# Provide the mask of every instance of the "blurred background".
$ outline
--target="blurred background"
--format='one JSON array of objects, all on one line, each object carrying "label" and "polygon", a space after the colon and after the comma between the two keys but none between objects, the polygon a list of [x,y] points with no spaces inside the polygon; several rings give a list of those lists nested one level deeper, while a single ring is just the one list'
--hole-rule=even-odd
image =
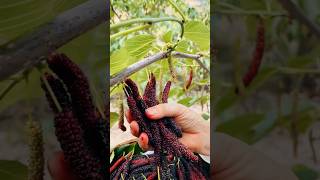
[{"label": "blurred background", "polygon": [[[36,68],[32,68],[28,74],[17,74],[3,81],[0,81],[0,92],[1,96],[0,103],[0,172],[8,172],[8,174],[0,173],[0,179],[26,179],[25,171],[29,156],[29,151],[27,143],[28,138],[26,124],[29,118],[40,121],[42,127],[46,160],[51,156],[53,152],[60,149],[59,145],[54,134],[53,121],[53,115],[50,109],[40,86],[40,74]],[[0,48],[2,53],[7,44],[12,43],[18,38],[27,36],[44,24],[52,19],[59,14],[86,1],[83,0],[73,0],[69,1],[59,0],[50,0],[46,1],[38,0],[12,0],[0,2]],[[96,89],[96,94],[102,96],[106,86],[106,56],[107,48],[105,26],[103,24],[88,32],[82,35],[60,48],[57,52],[63,52],[79,65],[84,70],[88,77],[92,86]],[[21,79],[8,93],[4,95],[4,91],[17,79]],[[51,179],[46,173],[45,179]],[[15,174],[9,174],[11,171]],[[9,162],[3,160],[11,160]]]},{"label": "blurred background", "polygon": [[[216,131],[226,133],[256,147],[259,150],[279,163],[290,166],[302,180],[312,180],[319,179],[320,165],[320,124],[319,120],[320,104],[320,61],[319,56],[320,44],[319,37],[305,25],[305,21],[297,20],[277,0],[217,0],[212,2],[213,8],[212,16],[213,38],[213,56],[214,60],[212,64],[214,71],[214,92],[213,117]],[[252,83],[236,94],[236,87],[242,84],[242,79],[248,70],[253,58],[256,45],[257,27],[261,17],[263,21],[265,34],[264,51],[259,70]],[[320,27],[320,2],[316,0],[292,0],[303,16],[309,19],[316,27]]]}]

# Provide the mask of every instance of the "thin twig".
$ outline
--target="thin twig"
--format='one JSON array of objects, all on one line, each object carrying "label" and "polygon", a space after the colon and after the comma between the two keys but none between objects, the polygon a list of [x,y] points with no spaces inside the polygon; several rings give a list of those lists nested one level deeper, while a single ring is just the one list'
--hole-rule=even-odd
[{"label": "thin twig", "polygon": [[0,100],[1,100],[9,93],[11,89],[15,87],[15,85],[19,83],[23,78],[24,80],[24,76],[21,76],[19,77],[14,80],[1,92],[0,96]]},{"label": "thin twig", "polygon": [[210,73],[210,71],[200,59],[203,56],[199,54],[193,55],[195,54],[188,54],[180,52],[172,52],[172,55],[176,57],[183,58],[193,59],[208,73]]},{"label": "thin twig", "polygon": [[132,19],[120,22],[119,23],[110,25],[110,30],[115,30],[119,28],[129,26],[133,24],[140,23],[147,23],[151,24],[160,22],[171,21],[179,23],[180,27],[181,27],[181,31],[180,38],[182,38],[184,34],[184,22],[179,19],[178,19],[174,17],[161,17],[159,18],[140,18]]},{"label": "thin twig", "polygon": [[228,15],[235,15],[240,16],[238,15],[249,16],[263,16],[278,17],[276,16],[284,17],[288,16],[287,13],[283,12],[273,12],[258,10],[231,10],[218,9],[214,10],[214,13]]},{"label": "thin twig", "polygon": [[309,142],[312,153],[312,155],[314,163],[317,163],[317,155],[314,144],[315,138],[313,137],[313,133],[312,128],[309,132],[308,137]]},{"label": "thin twig", "polygon": [[145,24],[145,25],[138,26],[124,31],[121,31],[110,36],[110,41],[111,41],[121,36],[124,36],[129,34],[135,32],[148,28],[152,25],[149,24]]},{"label": "thin twig", "polygon": [[320,70],[316,69],[302,69],[298,68],[286,67],[278,67],[277,70],[278,68],[279,72],[287,74],[320,74]]},{"label": "thin twig", "polygon": [[279,2],[283,7],[283,8],[287,10],[292,18],[294,18],[302,24],[303,24],[308,27],[311,32],[315,34],[319,39],[320,37],[320,28],[314,23],[305,15],[303,13],[291,0],[278,0]]},{"label": "thin twig", "polygon": [[0,94],[0,101],[16,86],[19,82],[25,78],[26,78],[26,76],[30,73],[30,69],[25,70],[21,75],[20,75],[12,80],[12,81]]},{"label": "thin twig", "polygon": [[[168,58],[167,57],[169,52],[167,51],[163,51],[165,52],[160,52],[158,53],[145,58],[127,67],[127,68],[120,72],[110,77],[110,86],[111,87],[121,82],[127,77],[133,74],[143,68],[149,65],[162,59]],[[189,54],[178,52],[172,52],[172,56],[176,57],[177,58],[187,58],[197,60],[197,59],[200,61],[196,61],[199,63],[200,62],[203,66],[199,65],[202,67],[206,67],[204,65],[199,59],[202,56],[200,55]],[[208,71],[209,70],[206,68],[203,69],[207,69],[206,71]]]},{"label": "thin twig", "polygon": [[176,3],[171,0],[168,0],[169,2],[173,7],[180,15],[182,17],[183,21],[186,21],[186,18],[182,11],[177,5],[178,4],[174,4]]},{"label": "thin twig", "polygon": [[44,84],[50,95],[50,96],[52,99],[58,111],[58,112],[62,112],[62,108],[57,99],[50,85],[47,80],[44,76],[42,72],[40,70],[41,76],[41,78],[44,83]]}]

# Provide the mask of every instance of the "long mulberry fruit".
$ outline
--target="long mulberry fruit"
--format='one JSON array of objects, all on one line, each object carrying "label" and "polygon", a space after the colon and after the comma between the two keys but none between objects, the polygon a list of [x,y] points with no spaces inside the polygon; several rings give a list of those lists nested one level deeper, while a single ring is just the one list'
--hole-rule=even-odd
[{"label": "long mulberry fruit", "polygon": [[263,57],[265,44],[265,30],[264,23],[262,19],[260,19],[258,25],[257,30],[256,41],[256,45],[251,63],[246,73],[243,78],[243,82],[245,87],[249,86],[250,84],[257,74]]}]

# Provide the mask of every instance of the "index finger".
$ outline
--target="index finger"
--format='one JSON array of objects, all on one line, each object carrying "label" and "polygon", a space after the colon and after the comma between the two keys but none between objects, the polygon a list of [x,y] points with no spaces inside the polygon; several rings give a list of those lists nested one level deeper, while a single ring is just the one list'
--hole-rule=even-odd
[{"label": "index finger", "polygon": [[135,120],[132,115],[130,110],[126,110],[128,111],[125,111],[125,115],[127,120],[129,124],[133,121],[135,121]]}]

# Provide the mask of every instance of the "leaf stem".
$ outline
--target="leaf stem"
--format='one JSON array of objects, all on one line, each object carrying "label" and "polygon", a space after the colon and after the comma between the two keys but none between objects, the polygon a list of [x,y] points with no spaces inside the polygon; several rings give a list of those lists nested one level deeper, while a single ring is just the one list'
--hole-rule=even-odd
[{"label": "leaf stem", "polygon": [[320,74],[320,70],[314,69],[301,69],[297,68],[285,67],[279,67],[278,70],[283,73],[290,74]]},{"label": "leaf stem", "polygon": [[16,85],[30,73],[30,69],[26,69],[26,70],[22,72],[22,74],[15,78],[13,80],[0,94],[0,101],[12,90],[15,86]]},{"label": "leaf stem", "polygon": [[173,7],[180,15],[182,18],[184,23],[186,21],[186,17],[185,16],[181,10],[177,5],[176,3],[171,0],[168,0],[169,2]]},{"label": "leaf stem", "polygon": [[124,36],[134,32],[140,31],[140,30],[148,28],[152,25],[148,24],[145,24],[145,25],[138,26],[124,31],[121,31],[110,36],[110,41],[111,41],[121,36]]},{"label": "leaf stem", "polygon": [[288,16],[287,13],[281,11],[277,12],[264,11],[258,10],[227,10],[217,9],[216,8],[215,13],[229,15],[238,15],[251,16],[249,15],[258,16],[269,16],[274,17],[278,16],[283,17],[281,16],[285,17]]},{"label": "leaf stem", "polygon": [[1,93],[0,96],[0,100],[2,100],[10,91],[13,87],[21,81],[24,77],[25,76],[19,76],[21,77],[17,78],[10,83]]},{"label": "leaf stem", "polygon": [[140,18],[132,19],[124,21],[121,22],[116,24],[110,25],[110,31],[115,30],[122,27],[129,26],[133,24],[140,23],[149,23],[149,24],[168,21],[173,21],[179,23],[181,27],[181,33],[180,37],[182,38],[184,33],[184,23],[180,20],[174,17],[161,17],[159,18]]},{"label": "leaf stem", "polygon": [[62,112],[62,108],[59,103],[50,85],[47,80],[44,76],[42,72],[40,70],[41,74],[41,79],[43,80],[44,84],[50,95],[58,111],[58,112]]}]

